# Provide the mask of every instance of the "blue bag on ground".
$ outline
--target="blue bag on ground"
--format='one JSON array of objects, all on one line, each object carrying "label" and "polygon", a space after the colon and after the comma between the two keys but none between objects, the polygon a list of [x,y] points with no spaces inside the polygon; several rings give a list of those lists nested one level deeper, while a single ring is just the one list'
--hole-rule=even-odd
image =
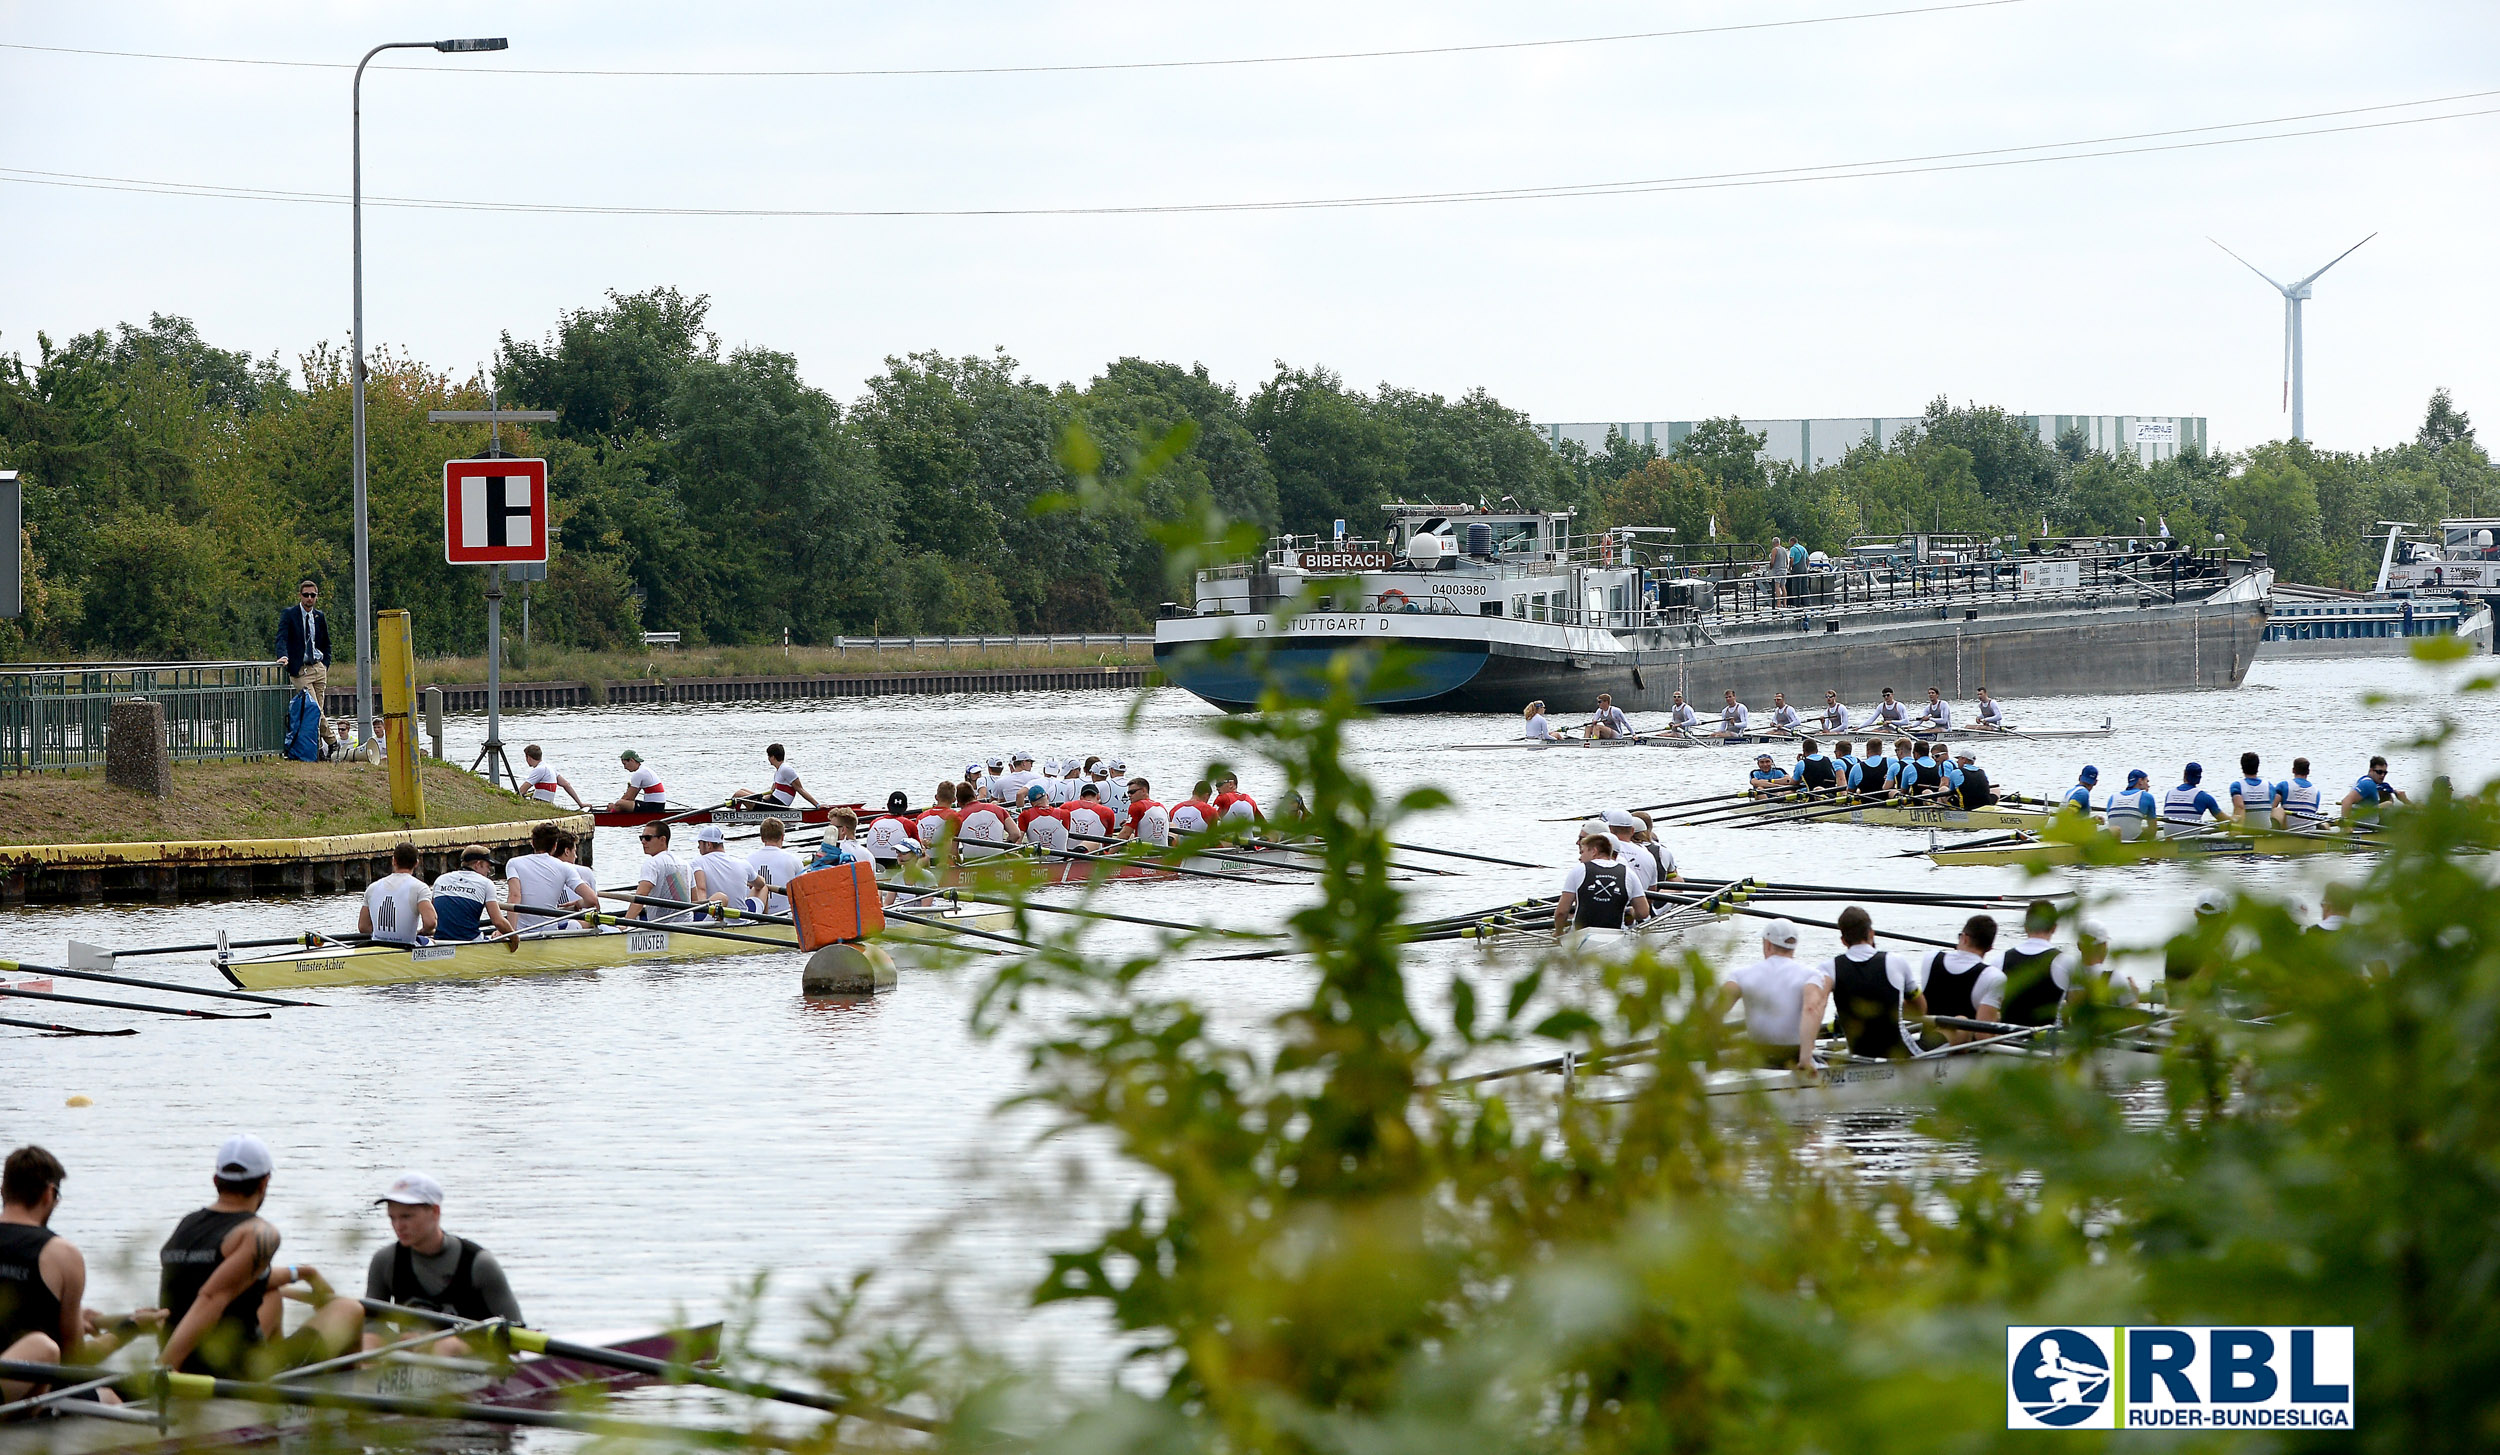
[{"label": "blue bag on ground", "polygon": [[318,761],[320,753],[319,733],[322,719],[322,708],[308,689],[297,691],[288,704],[285,757],[298,761]]}]

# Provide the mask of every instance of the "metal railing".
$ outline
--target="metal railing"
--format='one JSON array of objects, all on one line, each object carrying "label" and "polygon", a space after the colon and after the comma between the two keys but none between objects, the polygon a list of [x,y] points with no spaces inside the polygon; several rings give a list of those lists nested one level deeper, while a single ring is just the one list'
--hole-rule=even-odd
[{"label": "metal railing", "polygon": [[106,722],[113,702],[136,697],[159,701],[165,710],[171,758],[187,762],[272,756],[283,751],[288,703],[295,690],[284,668],[269,662],[14,664],[0,668],[0,773],[59,771],[102,766],[106,753]]},{"label": "metal railing", "polygon": [[1151,645],[1155,639],[1151,634],[1081,633],[1048,635],[917,636],[836,637],[832,644],[842,651],[857,649],[866,651],[903,650],[953,647],[1118,646]]}]

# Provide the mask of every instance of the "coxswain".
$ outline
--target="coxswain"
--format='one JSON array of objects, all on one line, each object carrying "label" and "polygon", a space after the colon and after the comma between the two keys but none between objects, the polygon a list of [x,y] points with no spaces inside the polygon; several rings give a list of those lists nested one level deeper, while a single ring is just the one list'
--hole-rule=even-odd
[{"label": "coxswain", "polygon": [[540,745],[532,743],[524,747],[525,768],[522,775],[522,790],[524,795],[549,804],[556,803],[556,791],[560,788],[572,799],[577,809],[588,808],[577,791],[564,776],[543,762],[543,752]]},{"label": "coxswain", "polygon": [[514,922],[500,901],[496,884],[491,876],[491,853],[482,845],[468,845],[461,852],[461,867],[440,874],[430,888],[436,920],[433,936],[440,941],[475,941],[490,927],[495,934],[508,940],[517,931]]},{"label": "coxswain", "polygon": [[428,886],[415,876],[419,855],[413,842],[403,840],[394,846],[392,854],[393,872],[367,886],[359,913],[357,932],[380,944],[410,946],[422,944],[435,930],[437,917]]},{"label": "coxswain", "polygon": [[1913,1054],[1900,1029],[1903,1013],[1924,1017],[1922,964],[1915,957],[1876,948],[1870,912],[1854,904],[1841,910],[1836,922],[1843,949],[1819,967],[1819,974],[1830,987],[1838,1029],[1853,1056],[1869,1059],[1909,1059]]},{"label": "coxswain", "polygon": [[1264,817],[1254,799],[1240,791],[1237,776],[1229,771],[1216,781],[1217,792],[1213,800],[1221,821],[1263,823]]},{"label": "coxswain", "polygon": [[2276,785],[2275,796],[2281,810],[2285,826],[2297,830],[2316,830],[2326,826],[2328,819],[2324,813],[2321,789],[2309,780],[2310,762],[2304,756],[2293,761],[2291,778]]},{"label": "coxswain", "polygon": [[[962,782],[973,784],[976,790],[975,799],[988,796],[984,765],[981,761],[976,760],[967,764],[962,776]],[[951,795],[947,801],[951,806],[953,802]]]},{"label": "coxswain", "polygon": [[[375,1204],[386,1208],[394,1242],[376,1251],[369,1263],[365,1298],[475,1321],[498,1318],[517,1328],[524,1325],[523,1313],[495,1256],[475,1243],[445,1232],[442,1227],[443,1187],[434,1179],[418,1171],[400,1175]],[[461,1358],[472,1353],[469,1343],[455,1335],[424,1347],[436,1357]],[[362,1346],[370,1351],[386,1341],[381,1332],[366,1332]]]},{"label": "coxswain", "polygon": [[1847,705],[1839,699],[1836,690],[1826,690],[1826,702],[1819,719],[1822,731],[1827,735],[1837,736],[1851,728],[1851,713]]},{"label": "coxswain", "polygon": [[1697,711],[1688,703],[1680,690],[1672,693],[1672,702],[1668,712],[1670,729],[1680,734],[1688,733],[1697,728],[1700,722]]},{"label": "coxswain", "polygon": [[[1013,810],[1002,803],[976,802],[960,811],[957,831],[960,842],[966,845],[977,843],[1002,848],[1021,841],[1021,834],[1016,828],[1011,815]],[[1011,773],[998,781],[997,787],[1003,793],[1018,780],[1019,775]],[[1024,787],[1038,786],[1027,782]]]},{"label": "coxswain", "polygon": [[725,831],[720,824],[706,824],[698,832],[698,845],[692,869],[698,903],[722,906],[730,910],[751,912],[757,907],[748,892],[754,875],[745,858],[728,851]]},{"label": "coxswain", "polygon": [[[14,1149],[0,1166],[0,1359],[32,1363],[86,1365],[100,1361],[140,1328],[161,1324],[161,1310],[144,1310],[109,1324],[83,1305],[88,1271],[80,1249],[48,1227],[60,1200],[66,1168],[42,1146],[28,1145]],[[0,1403],[26,1398],[39,1386],[0,1378]],[[98,1391],[100,1403],[120,1403],[110,1391]]]},{"label": "coxswain", "polygon": [[2388,782],[2388,761],[2382,756],[2373,756],[2369,761],[2368,769],[2341,801],[2341,808],[2347,818],[2375,821],[2382,805],[2391,800],[2410,803],[2409,796]]},{"label": "coxswain", "polygon": [[[1976,995],[1981,977],[1991,969],[1988,959],[1999,928],[1993,918],[1982,913],[1967,920],[1958,935],[1956,947],[1930,956],[1921,981],[1926,1015],[1971,1020],[1979,1019]],[[1935,1028],[1948,1043],[1961,1044],[1974,1038],[1975,1033],[1962,1029]]]},{"label": "coxswain", "polygon": [[897,789],[890,792],[884,812],[870,822],[864,840],[872,856],[881,868],[894,868],[905,856],[921,852],[916,829],[909,812],[909,800],[906,791]]},{"label": "coxswain", "polygon": [[1903,724],[1909,719],[1906,706],[1898,701],[1892,688],[1882,688],[1881,699],[1869,720],[1869,724]]},{"label": "coxswain", "polygon": [[1592,718],[1585,731],[1590,740],[1603,740],[1629,737],[1632,730],[1627,717],[1614,703],[1609,693],[1599,693]]},{"label": "coxswain", "polygon": [[[686,863],[671,851],[672,826],[666,823],[644,824],[639,834],[639,845],[644,856],[639,868],[635,894],[636,902],[626,913],[627,918],[654,920],[685,914],[680,908],[656,906],[643,901],[657,898],[684,904],[694,900],[690,871]],[[507,875],[516,861],[506,863]]]},{"label": "coxswain", "polygon": [[1928,690],[1928,701],[1920,711],[1916,719],[1917,730],[1924,732],[1939,732],[1949,730],[1952,726],[1950,706],[1942,699],[1939,687],[1931,686]]},{"label": "coxswain", "polygon": [[[770,915],[786,916],[791,913],[786,891],[789,882],[810,867],[785,846],[787,826],[779,817],[768,817],[758,826],[759,847],[747,857],[751,890],[761,901],[762,911]],[[819,857],[827,847],[846,852],[854,851],[852,840],[857,828],[856,814],[844,807],[828,811],[826,826],[819,844]]]},{"label": "coxswain", "polygon": [[1982,974],[1974,994],[1978,1019],[2028,1028],[2055,1024],[2061,1005],[2082,992],[2081,960],[2075,951],[2058,949],[2050,940],[2059,919],[2057,907],[2048,900],[2034,900],[2025,911],[2024,938],[2001,953],[1996,966]]},{"label": "coxswain", "polygon": [[1732,738],[1746,734],[1750,728],[1750,719],[1748,710],[1732,689],[1724,692],[1725,704],[1720,714],[1721,727],[1717,735],[1723,738]]},{"label": "coxswain", "polygon": [[1722,1011],[1742,1003],[1748,1033],[1758,1064],[1774,1068],[1792,1068],[1801,1075],[1815,1071],[1814,1049],[1830,998],[1830,984],[1819,971],[1794,958],[1800,932],[1794,923],[1782,917],[1766,924],[1761,943],[1762,959],[1738,971],[1722,988]]},{"label": "coxswain", "polygon": [[2002,716],[2002,704],[1994,699],[1987,687],[1982,686],[1977,689],[1975,728],[1988,731],[2006,731]]},{"label": "coxswain", "polygon": [[2260,775],[2261,757],[2256,752],[2247,751],[2239,757],[2242,776],[2229,785],[2230,817],[2234,822],[2253,826],[2252,815],[2263,814],[2266,824],[2280,827],[2283,815],[2276,805],[2277,787]]},{"label": "coxswain", "polygon": [[1202,780],[1194,785],[1191,797],[1171,807],[1170,820],[1173,833],[1185,838],[1206,833],[1217,821],[1218,813],[1211,800],[1213,789],[1211,782]]},{"label": "coxswain", "polygon": [[1756,765],[1748,777],[1747,794],[1757,797],[1775,796],[1786,793],[1793,785],[1791,777],[1776,765],[1773,753],[1765,752],[1757,755]]},{"label": "coxswain", "polygon": [[1556,737],[1546,713],[1546,704],[1540,699],[1527,704],[1523,711],[1523,739],[1530,741],[1552,741]]},{"label": "coxswain", "polygon": [[1067,819],[1070,835],[1082,845],[1088,841],[1112,839],[1118,818],[1112,807],[1103,802],[1100,787],[1089,781],[1081,788],[1079,799],[1069,810]]},{"label": "coxswain", "polygon": [[821,806],[821,801],[804,787],[796,770],[785,762],[785,747],[777,742],[767,746],[766,755],[772,771],[771,783],[767,789],[753,792],[739,791],[731,795],[733,801],[777,808],[791,807],[801,797],[811,806]]},{"label": "coxswain", "polygon": [[[338,1297],[322,1275],[309,1265],[274,1266],[282,1234],[260,1215],[274,1163],[262,1139],[247,1134],[230,1137],[220,1146],[212,1165],[216,1197],[212,1205],[187,1214],[161,1248],[160,1302],[169,1328],[158,1361],[161,1366],[186,1372],[258,1380],[295,1366],[334,1358],[359,1346],[364,1311],[355,1299]],[[292,1334],[283,1334],[283,1290],[298,1283],[306,1285],[315,1314]]]},{"label": "coxswain", "polygon": [[2085,765],[2079,772],[2077,783],[2064,794],[2059,803],[2059,812],[2072,812],[2090,819],[2094,811],[2093,793],[2099,780],[2099,773],[2096,765]]},{"label": "coxswain", "polygon": [[1840,772],[1832,759],[1824,755],[1818,742],[1810,737],[1801,741],[1801,755],[1797,763],[1795,783],[1809,794],[1828,795],[1836,791],[1840,784]]},{"label": "coxswain", "polygon": [[1065,854],[1070,848],[1070,814],[1068,809],[1050,804],[1043,785],[1037,784],[1027,788],[1027,806],[1017,815],[1017,827],[1024,841],[1037,849]]},{"label": "coxswain", "polygon": [[620,762],[627,774],[625,789],[618,799],[608,806],[608,811],[665,813],[667,809],[667,790],[656,771],[647,767],[638,751],[630,748],[620,753]]},{"label": "coxswain", "polygon": [[2185,766],[2182,782],[2164,795],[2161,807],[2161,822],[2166,833],[2176,835],[2196,830],[2210,818],[2217,822],[2227,822],[2227,815],[2212,795],[2201,787],[2202,765],[2191,761]]},{"label": "coxswain", "polygon": [[1988,775],[1976,764],[1974,752],[1967,745],[1955,754],[1956,792],[1960,807],[1966,810],[1988,807],[1998,802],[1998,796]]},{"label": "coxswain", "polygon": [[1583,833],[1578,842],[1578,863],[1565,871],[1552,922],[1557,939],[1569,928],[1621,929],[1649,918],[1649,904],[1638,888],[1637,874],[1618,857],[1616,839],[1609,833]]},{"label": "coxswain", "polygon": [[2113,792],[2105,806],[2106,826],[2121,842],[2134,842],[2148,834],[2159,817],[2159,805],[2149,787],[2150,779],[2146,770],[2130,770],[2124,787]]},{"label": "coxswain", "polygon": [[[557,855],[562,831],[553,823],[543,821],[532,827],[530,852],[509,857],[503,869],[508,904],[536,910],[595,911],[600,907],[594,886],[586,895],[575,867],[564,863]],[[519,928],[525,932],[570,927],[569,918],[514,911]],[[645,825],[641,836],[648,842],[654,829],[660,831],[663,844],[668,833],[666,824]],[[678,891],[667,897],[685,899],[690,896]]]}]

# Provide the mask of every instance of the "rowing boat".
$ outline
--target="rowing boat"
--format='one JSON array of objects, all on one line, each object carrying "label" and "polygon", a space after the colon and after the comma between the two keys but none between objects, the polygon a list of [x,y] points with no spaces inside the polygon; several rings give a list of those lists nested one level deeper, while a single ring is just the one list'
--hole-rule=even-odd
[{"label": "rowing boat", "polygon": [[[1027,888],[1115,881],[1165,881],[1219,877],[1251,882],[1275,882],[1258,878],[1261,873],[1300,867],[1288,848],[1255,842],[1224,846],[1221,858],[1190,855],[1169,863],[1155,856],[1157,850],[1088,852],[1077,848],[1058,854],[1041,853],[1024,846],[991,846],[978,841],[961,841],[960,851],[985,854],[935,873],[923,867],[901,871],[900,882],[923,886],[961,883],[992,887],[1019,885]],[[1244,864],[1245,857],[1266,862]]]},{"label": "rowing boat", "polygon": [[1831,742],[1862,735],[1909,739],[1913,742],[1991,740],[2105,739],[2115,732],[2110,719],[2098,727],[2085,729],[2027,729],[1963,727],[1944,729],[1920,728],[1897,724],[1862,724],[1845,730],[1825,731],[1808,725],[1794,730],[1753,730],[1731,734],[1712,732],[1677,733],[1670,730],[1647,730],[1628,737],[1601,739],[1574,738],[1526,739],[1450,745],[1456,751],[1537,750],[1580,748],[1617,748],[1638,746],[1680,748],[1794,744],[1807,738]]},{"label": "rowing boat", "polygon": [[[582,970],[764,953],[781,948],[796,949],[796,931],[788,925],[742,922],[727,926],[712,921],[700,928],[727,929],[748,939],[732,939],[673,931],[664,923],[620,929],[562,930],[505,939],[438,943],[414,947],[371,944],[329,946],[257,956],[220,958],[219,969],[234,987],[251,990],[402,984]],[[895,907],[955,928],[1001,932],[1013,919],[1006,909],[957,905],[924,908],[915,904]],[[933,926],[891,921],[872,939],[887,950],[954,943],[957,938]]]},{"label": "rowing boat", "polygon": [[1840,823],[1884,827],[1974,829],[2026,829],[2039,827],[2045,820],[2039,811],[2025,808],[1994,806],[1968,809],[1938,805],[1872,804],[1865,806],[1807,816],[1795,821],[1818,823]]},{"label": "rowing boat", "polygon": [[2263,830],[2123,840],[2096,828],[2085,839],[2022,837],[2018,842],[1931,849],[1928,856],[1935,864],[1950,866],[2055,866],[2221,858],[2288,857],[2373,851],[2383,846],[2371,837],[2340,830],[2292,833]]},{"label": "rowing boat", "polygon": [[[352,1420],[398,1419],[340,1410],[222,1398],[113,1406],[73,1397],[55,1403],[58,1414],[0,1425],[0,1455],[173,1455],[179,1451],[303,1439],[317,1425],[337,1428]],[[435,1399],[514,1408],[533,1408],[590,1393],[640,1387],[654,1382],[652,1376],[554,1356],[526,1356],[508,1363],[403,1353],[383,1355],[369,1366],[281,1381],[319,1392]],[[717,1354],[719,1323],[688,1329],[588,1341],[626,1354],[685,1362],[710,1359]]]},{"label": "rowing boat", "polygon": [[657,810],[598,810],[593,813],[594,824],[599,828],[636,827],[665,820],[674,825],[697,827],[708,824],[754,826],[769,818],[778,818],[786,825],[820,825],[828,823],[834,806],[848,807],[857,813],[861,804],[763,809],[759,808],[717,808],[694,811],[661,809]]}]

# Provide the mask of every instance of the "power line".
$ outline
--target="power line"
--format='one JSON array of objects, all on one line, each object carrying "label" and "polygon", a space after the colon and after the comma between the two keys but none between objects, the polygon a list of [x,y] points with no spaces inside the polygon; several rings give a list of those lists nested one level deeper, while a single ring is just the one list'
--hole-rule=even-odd
[{"label": "power line", "polygon": [[[509,75],[545,77],[858,79],[967,77],[1254,67],[1312,63],[1414,58],[1601,45],[1859,22],[2028,4],[2032,0],[1960,0],[1950,3],[1779,20],[1588,36],[1421,47],[1200,59],[946,67],[815,69],[685,69],[531,68],[464,65],[457,70],[427,65],[373,65],[367,69],[467,75]],[[298,69],[351,70],[352,63],[117,50],[0,42],[0,49],[80,56]]]},{"label": "power line", "polygon": [[[2495,97],[2500,91],[2482,92],[2269,119],[2062,142],[1800,167],[1629,179],[1533,187],[1232,202],[969,208],[814,209],[777,207],[670,207],[624,204],[510,203],[476,199],[367,196],[367,205],[412,209],[548,215],[728,218],[875,219],[1170,215],[1204,213],[1305,211],[1548,200],[1784,185],[1989,169],[2190,150],[2393,128],[2500,114],[2500,106],[2228,137],[2201,134]],[[0,167],[0,181],[78,189],[315,205],[347,205],[347,194]],[[2199,140],[2161,141],[2187,135]]]}]

